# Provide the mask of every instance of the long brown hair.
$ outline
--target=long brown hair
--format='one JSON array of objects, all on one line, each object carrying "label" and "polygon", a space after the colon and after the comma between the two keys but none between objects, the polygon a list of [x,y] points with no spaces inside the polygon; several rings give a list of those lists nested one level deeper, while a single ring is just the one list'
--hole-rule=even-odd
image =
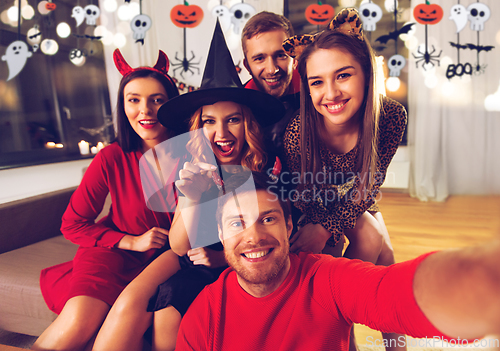
[{"label": "long brown hair", "polygon": [[[267,156],[264,150],[262,134],[258,123],[254,117],[252,111],[247,106],[239,104],[243,118],[245,133],[245,139],[246,143],[241,151],[242,155],[241,164],[252,171],[261,172],[267,161]],[[203,107],[201,107],[193,114],[189,122],[189,130],[195,134],[187,144],[186,148],[193,155],[193,162],[207,162],[205,156],[209,150],[211,153],[211,145],[207,140],[203,133],[203,128],[201,116]]]},{"label": "long brown hair", "polygon": [[338,49],[350,53],[362,68],[366,85],[364,99],[359,111],[365,111],[360,114],[360,139],[355,172],[361,175],[358,191],[368,190],[372,187],[376,173],[378,157],[377,150],[378,128],[380,105],[380,98],[377,92],[375,67],[376,63],[374,54],[366,38],[362,41],[348,34],[329,30],[325,30],[322,34],[318,35],[314,42],[305,48],[298,61],[298,70],[301,77],[301,101],[300,114],[301,118],[300,133],[301,137],[300,144],[302,152],[301,165],[301,172],[304,176],[308,172],[315,174],[322,171],[319,143],[319,131],[322,125],[323,118],[314,107],[310,95],[307,77],[307,62],[310,56],[319,49]]}]

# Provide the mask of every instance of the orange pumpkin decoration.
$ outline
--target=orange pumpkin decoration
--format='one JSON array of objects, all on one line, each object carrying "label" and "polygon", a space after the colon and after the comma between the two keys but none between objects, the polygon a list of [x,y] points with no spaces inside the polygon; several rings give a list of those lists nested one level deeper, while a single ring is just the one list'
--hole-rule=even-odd
[{"label": "orange pumpkin decoration", "polygon": [[45,5],[46,9],[50,11],[52,11],[56,9],[56,4],[52,2],[47,2]]},{"label": "orange pumpkin decoration", "polygon": [[436,24],[442,20],[443,16],[443,11],[442,7],[436,4],[430,4],[427,0],[426,3],[417,5],[414,9],[413,14],[416,21],[421,24],[432,24],[430,25]]},{"label": "orange pumpkin decoration", "polygon": [[334,8],[330,5],[319,2],[318,4],[312,4],[307,7],[305,11],[305,16],[308,22],[314,25],[325,25],[329,23],[333,19],[335,12]]},{"label": "orange pumpkin decoration", "polygon": [[170,17],[172,21],[177,27],[186,28],[193,28],[199,25],[202,20],[204,15],[203,11],[199,6],[195,5],[189,5],[186,1],[185,4],[179,5],[173,7],[170,13]]}]

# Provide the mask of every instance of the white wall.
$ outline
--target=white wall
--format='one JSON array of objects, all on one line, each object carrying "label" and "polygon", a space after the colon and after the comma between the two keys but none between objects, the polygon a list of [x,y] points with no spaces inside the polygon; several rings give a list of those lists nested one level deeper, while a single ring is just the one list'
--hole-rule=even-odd
[{"label": "white wall", "polygon": [[90,163],[93,159],[89,159],[25,167],[3,170],[0,171],[0,203],[4,203],[49,192],[76,186],[80,183],[84,170]]}]

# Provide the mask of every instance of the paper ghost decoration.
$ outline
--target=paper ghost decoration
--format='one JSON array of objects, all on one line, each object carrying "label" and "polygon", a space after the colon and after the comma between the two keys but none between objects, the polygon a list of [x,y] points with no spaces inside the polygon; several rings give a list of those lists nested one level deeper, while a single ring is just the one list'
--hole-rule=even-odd
[{"label": "paper ghost decoration", "polygon": [[457,29],[456,33],[458,33],[464,29],[468,21],[468,19],[469,11],[462,5],[459,4],[452,6],[450,10],[450,15],[449,19],[454,21],[455,25],[456,25]]},{"label": "paper ghost decoration", "polygon": [[80,6],[77,6],[72,9],[72,13],[71,17],[76,19],[76,27],[80,26],[83,22],[85,19],[85,13],[84,9]]},{"label": "paper ghost decoration", "polygon": [[28,50],[28,46],[25,42],[21,41],[13,41],[7,48],[6,53],[1,59],[2,61],[6,61],[9,69],[9,75],[7,81],[11,80],[20,73],[24,66],[28,58],[32,56],[32,53]]},{"label": "paper ghost decoration", "polygon": [[232,15],[230,11],[226,6],[222,5],[218,5],[213,8],[211,12],[214,17],[219,19],[219,22],[223,31],[227,31],[231,25],[231,21]]}]

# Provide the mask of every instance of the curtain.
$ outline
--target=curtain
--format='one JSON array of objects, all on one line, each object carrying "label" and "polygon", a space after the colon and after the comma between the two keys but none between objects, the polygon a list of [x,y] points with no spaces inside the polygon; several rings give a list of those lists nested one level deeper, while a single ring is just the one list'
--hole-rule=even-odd
[{"label": "curtain", "polygon": [[[496,0],[480,0],[491,10],[491,17],[485,24],[483,31],[479,31],[480,45],[496,47],[489,51],[480,51],[479,58],[482,71],[477,74],[457,76],[447,80],[446,75],[449,64],[458,64],[457,49],[451,46],[450,42],[457,42],[457,27],[453,21],[449,19],[452,6],[459,3],[466,7],[478,1],[472,0],[436,0],[431,2],[440,5],[444,11],[443,19],[437,25],[428,25],[428,52],[435,56],[442,50],[440,57],[435,57],[434,66],[426,64],[426,71],[422,67],[423,61],[418,62],[412,55],[421,56],[417,48],[410,50],[408,66],[408,116],[408,139],[411,166],[410,185],[410,195],[424,201],[444,201],[449,195],[464,194],[500,194],[500,111],[487,111],[484,102],[487,96],[500,93],[500,2]],[[470,29],[470,21],[459,34],[461,44],[471,43],[477,46],[478,32]],[[470,63],[474,67],[477,63],[477,51],[463,48],[460,52],[460,64]],[[425,43],[425,26],[417,23],[415,35],[419,44]],[[425,2],[422,0],[411,0],[412,8]],[[425,48],[421,47],[420,52],[425,54]],[[496,96],[496,101],[500,101],[500,96]]]}]

